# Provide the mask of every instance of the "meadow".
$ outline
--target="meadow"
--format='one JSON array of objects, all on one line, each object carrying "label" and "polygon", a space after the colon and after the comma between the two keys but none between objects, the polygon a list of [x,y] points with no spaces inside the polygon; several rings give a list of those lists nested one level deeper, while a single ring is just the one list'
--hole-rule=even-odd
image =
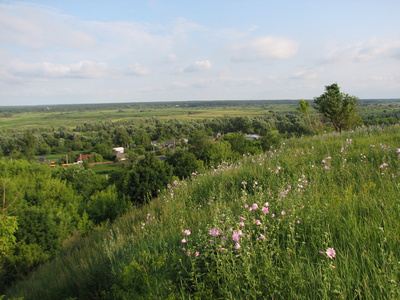
[{"label": "meadow", "polygon": [[[140,120],[149,119],[153,117],[163,121],[173,118],[179,120],[202,119],[210,119],[227,116],[233,117],[238,116],[247,116],[252,117],[270,115],[277,113],[293,113],[298,105],[298,100],[282,100],[278,101],[268,100],[258,101],[236,101],[204,102],[176,102],[154,103],[108,104],[101,104],[39,107],[0,107],[0,130],[14,130],[33,129],[39,127],[50,127],[57,128],[62,126],[72,130],[78,125],[85,123],[93,123],[110,121],[115,122],[130,120]],[[388,114],[398,113],[400,106],[399,99],[378,99],[374,100],[360,100],[359,112],[362,117],[377,116]],[[311,113],[316,113],[313,109]]]},{"label": "meadow", "polygon": [[316,136],[289,139],[266,153],[254,156],[246,155],[239,162],[232,164],[224,163],[204,174],[195,174],[188,180],[171,182],[167,190],[144,206],[136,207],[110,224],[96,231],[86,239],[71,238],[62,254],[40,267],[25,280],[16,283],[6,291],[7,298],[20,297],[27,299],[348,299],[400,299],[400,293],[400,180],[400,126],[365,127],[340,134],[332,133]]}]

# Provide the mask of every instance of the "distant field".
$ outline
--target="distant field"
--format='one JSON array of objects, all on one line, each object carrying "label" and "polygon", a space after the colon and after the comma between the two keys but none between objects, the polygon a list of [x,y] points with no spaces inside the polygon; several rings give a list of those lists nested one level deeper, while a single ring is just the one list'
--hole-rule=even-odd
[{"label": "distant field", "polygon": [[233,107],[191,108],[179,108],[147,109],[137,110],[133,109],[115,110],[85,111],[76,111],[55,113],[51,112],[28,112],[13,114],[12,117],[0,118],[0,130],[11,129],[18,129],[48,126],[58,127],[63,126],[73,128],[80,124],[87,122],[91,122],[110,121],[115,122],[124,120],[141,119],[147,119],[152,117],[156,117],[162,120],[174,118],[182,120],[185,119],[203,119],[227,116],[259,116],[272,113],[270,111],[275,112],[294,111],[295,105],[272,105],[265,108],[254,106],[243,107],[237,106]]},{"label": "distant field", "polygon": [[[29,108],[5,108],[0,107],[0,130],[15,129],[22,129],[47,126],[51,126],[57,128],[61,126],[65,126],[71,129],[86,122],[94,122],[109,121],[116,122],[124,120],[145,119],[156,117],[161,120],[165,120],[173,118],[180,120],[213,118],[227,116],[261,116],[276,113],[287,113],[294,112],[298,104],[298,101],[290,100],[284,100],[280,101],[227,101],[194,103],[186,102],[178,104],[174,103],[124,105],[120,104],[103,104],[87,106],[88,105],[78,105],[44,108],[32,107],[30,111]],[[400,99],[393,99],[391,100],[363,100],[360,104],[359,111],[362,116],[375,115],[398,112],[400,108]],[[11,116],[1,116],[8,111]]]}]

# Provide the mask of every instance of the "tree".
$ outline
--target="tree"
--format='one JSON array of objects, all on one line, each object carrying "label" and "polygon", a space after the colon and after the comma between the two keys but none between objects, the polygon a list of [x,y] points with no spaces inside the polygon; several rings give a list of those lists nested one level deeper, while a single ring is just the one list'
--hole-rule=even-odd
[{"label": "tree", "polygon": [[344,94],[340,92],[340,87],[336,83],[325,87],[326,92],[318,97],[314,98],[315,108],[325,117],[329,119],[332,123],[336,131],[340,132],[344,129],[348,129],[352,127],[358,123],[360,119],[358,116],[357,107],[358,98],[353,96],[349,96],[348,94]]},{"label": "tree", "polygon": [[172,167],[167,163],[161,163],[154,153],[146,153],[145,158],[139,162],[135,167],[124,176],[124,180],[122,189],[124,193],[133,203],[140,204],[147,202],[148,200],[157,195],[158,191],[164,189],[171,180],[172,178]]},{"label": "tree", "polygon": [[193,172],[199,171],[200,165],[196,158],[196,157],[193,153],[186,151],[181,150],[177,150],[177,151],[166,159],[166,162],[172,166],[173,166],[173,175],[177,176],[181,179],[188,177],[190,177]]}]

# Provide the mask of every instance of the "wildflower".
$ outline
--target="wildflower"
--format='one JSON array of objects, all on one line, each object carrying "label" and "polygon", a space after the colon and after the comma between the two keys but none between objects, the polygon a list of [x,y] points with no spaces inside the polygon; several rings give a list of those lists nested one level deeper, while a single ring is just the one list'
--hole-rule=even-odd
[{"label": "wildflower", "polygon": [[248,204],[244,204],[246,205],[243,207],[248,208]]},{"label": "wildflower", "polygon": [[181,241],[182,243],[186,243],[186,239],[184,237]]},{"label": "wildflower", "polygon": [[225,248],[221,248],[221,251],[226,251],[226,249]]},{"label": "wildflower", "polygon": [[384,164],[380,165],[380,168],[383,168],[388,166],[388,164],[386,163],[382,163]]},{"label": "wildflower", "polygon": [[241,248],[239,247],[241,247],[239,243],[235,243],[235,247],[233,247],[237,250]]},{"label": "wildflower", "polygon": [[265,205],[267,207],[269,207],[269,202],[266,202]]},{"label": "wildflower", "polygon": [[261,234],[260,235],[258,239],[261,240],[265,239],[265,235]]},{"label": "wildflower", "polygon": [[172,192],[171,194],[171,198],[173,198],[174,194]]},{"label": "wildflower", "polygon": [[250,209],[251,210],[257,210],[258,208],[258,204],[254,203]]},{"label": "wildflower", "polygon": [[263,207],[262,210],[264,212],[267,214],[269,213],[268,207]]},{"label": "wildflower", "polygon": [[282,211],[281,214],[284,215],[287,213],[284,211]]},{"label": "wildflower", "polygon": [[190,252],[187,252],[186,254],[189,258],[190,256]]},{"label": "wildflower", "polygon": [[185,230],[184,229],[183,234],[188,236],[189,235],[191,234],[190,230]]},{"label": "wildflower", "polygon": [[260,220],[256,220],[255,223],[255,224],[259,226],[260,224],[261,226],[261,221]]},{"label": "wildflower", "polygon": [[240,222],[239,224],[242,228],[243,226],[244,228],[245,224],[244,222]]},{"label": "wildflower", "polygon": [[330,169],[329,166],[324,166],[324,169],[329,170]]},{"label": "wildflower", "polygon": [[240,240],[240,236],[238,232],[233,232],[232,239],[233,241],[238,242]]},{"label": "wildflower", "polygon": [[274,218],[275,216],[275,214],[272,214],[271,217]]},{"label": "wildflower", "polygon": [[220,229],[218,229],[214,228],[210,230],[209,233],[211,235],[216,237],[217,236],[222,232]]},{"label": "wildflower", "polygon": [[244,218],[240,216],[239,215],[239,220],[244,220]]},{"label": "wildflower", "polygon": [[300,224],[300,220],[299,221],[298,219],[297,224]]},{"label": "wildflower", "polygon": [[334,248],[328,248],[326,252],[327,256],[331,259],[332,259],[336,256],[336,252],[335,252]]},{"label": "wildflower", "polygon": [[195,257],[198,257],[199,256],[199,252],[197,250],[195,253]]}]

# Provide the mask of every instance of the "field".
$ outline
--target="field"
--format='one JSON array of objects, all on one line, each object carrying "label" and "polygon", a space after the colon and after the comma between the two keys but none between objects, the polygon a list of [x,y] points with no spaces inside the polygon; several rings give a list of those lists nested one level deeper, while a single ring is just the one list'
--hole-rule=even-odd
[{"label": "field", "polygon": [[[216,105],[212,105],[207,102],[200,102],[195,104],[191,102],[176,102],[149,104],[142,103],[142,104],[89,105],[85,106],[73,105],[69,106],[10,108],[0,108],[0,130],[5,130],[9,129],[16,130],[39,127],[50,127],[57,128],[63,126],[73,129],[78,125],[88,122],[110,121],[115,122],[126,120],[136,120],[147,119],[154,117],[164,120],[175,118],[179,120],[192,119],[209,119],[226,116],[247,116],[252,117],[256,116],[271,115],[275,113],[293,113],[298,105],[298,101],[293,100],[271,101],[234,101],[220,102]],[[398,112],[400,108],[400,103],[398,98],[391,100],[365,100],[361,101],[359,109],[361,116],[388,114]],[[1,117],[6,112],[11,115],[7,117]]]},{"label": "field", "polygon": [[205,174],[198,174],[186,181],[177,181],[147,205],[135,208],[105,228],[96,232],[85,241],[70,241],[70,249],[56,259],[41,267],[26,280],[16,284],[7,291],[7,296],[31,299],[56,299],[60,296],[81,299],[315,299],[400,299],[400,293],[400,184],[400,127],[396,125],[383,128],[374,126],[340,134],[332,133],[319,136],[288,139],[279,147],[261,155],[247,157],[235,164],[224,164]]}]

